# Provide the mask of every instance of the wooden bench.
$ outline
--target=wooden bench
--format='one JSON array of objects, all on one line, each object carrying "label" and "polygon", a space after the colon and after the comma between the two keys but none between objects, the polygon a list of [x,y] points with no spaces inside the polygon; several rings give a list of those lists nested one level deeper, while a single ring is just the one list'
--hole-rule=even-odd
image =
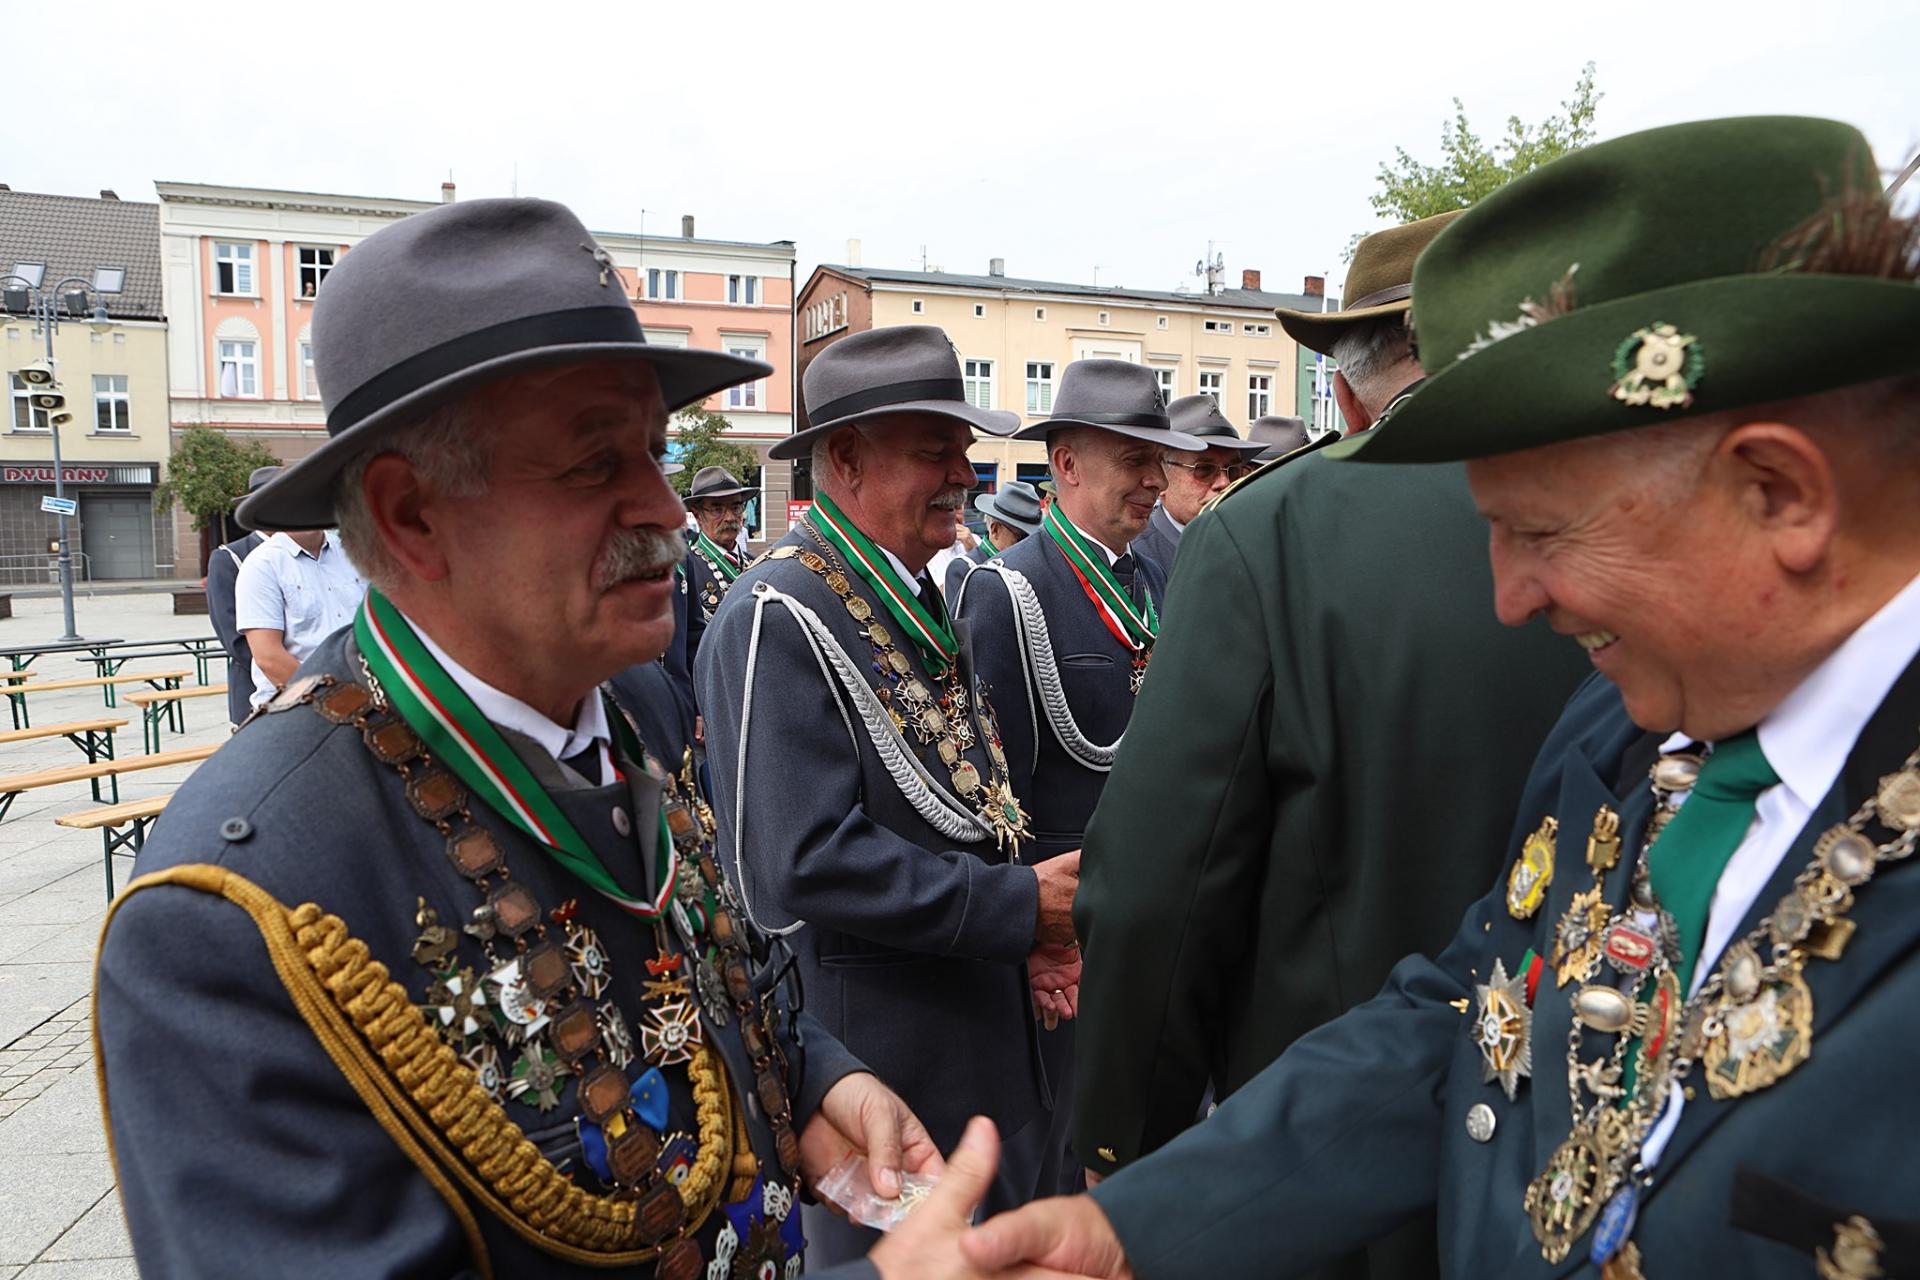
[{"label": "wooden bench", "polygon": [[123,639],[83,641],[55,642],[0,648],[0,656],[9,660],[13,669],[17,671],[25,668],[42,654],[85,651],[99,653],[110,647],[127,644]]},{"label": "wooden bench", "polygon": [[13,726],[17,729],[27,727],[30,723],[26,701],[27,693],[44,693],[81,688],[97,687],[103,690],[106,707],[115,706],[115,690],[118,685],[145,683],[157,689],[176,689],[190,673],[182,669],[157,672],[128,673],[111,676],[98,676],[16,684],[0,688],[0,692],[10,700],[13,717]]},{"label": "wooden bench", "polygon": [[116,760],[98,761],[90,764],[66,766],[0,778],[0,819],[4,816],[17,796],[26,791],[78,781],[89,781],[95,802],[105,803],[108,799],[100,793],[101,779],[109,780],[113,802],[119,802],[118,776],[125,773],[200,761],[212,755],[220,744],[214,743]]},{"label": "wooden bench", "polygon": [[74,743],[86,756],[90,763],[114,758],[113,732],[128,722],[118,718],[100,718],[34,728],[26,728],[0,732],[0,745],[64,736]]},{"label": "wooden bench", "polygon": [[[118,642],[95,646],[89,656],[76,656],[76,662],[95,664],[97,675],[115,675],[126,662],[137,659],[163,658],[177,661],[182,656],[191,656],[195,659],[197,684],[204,686],[209,683],[209,663],[216,658],[225,661],[225,651],[217,636]],[[124,652],[135,648],[140,652]]]},{"label": "wooden bench", "polygon": [[191,699],[226,695],[228,688],[226,683],[202,688],[180,689],[129,693],[126,702],[141,708],[143,719],[143,747],[148,753],[160,750],[162,722],[170,718],[177,733],[184,733],[183,701]]},{"label": "wooden bench", "polygon": [[172,792],[143,799],[107,805],[56,817],[54,822],[63,827],[82,830],[99,829],[103,839],[103,858],[106,880],[107,897],[110,902],[115,893],[112,860],[114,853],[124,851],[137,855],[144,843],[144,837],[154,820],[170,801]]}]

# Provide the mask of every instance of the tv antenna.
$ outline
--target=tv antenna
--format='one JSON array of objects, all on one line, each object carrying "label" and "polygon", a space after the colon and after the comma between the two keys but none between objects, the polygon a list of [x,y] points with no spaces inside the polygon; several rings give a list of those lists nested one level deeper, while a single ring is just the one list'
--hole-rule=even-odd
[{"label": "tv antenna", "polygon": [[1207,255],[1197,262],[1193,274],[1205,279],[1207,295],[1217,295],[1222,291],[1224,276],[1224,254],[1215,251],[1214,242],[1209,241]]}]

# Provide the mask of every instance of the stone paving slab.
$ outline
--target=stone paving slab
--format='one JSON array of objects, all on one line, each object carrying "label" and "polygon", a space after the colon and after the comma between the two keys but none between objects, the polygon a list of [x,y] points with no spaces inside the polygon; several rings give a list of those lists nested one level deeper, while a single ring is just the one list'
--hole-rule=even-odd
[{"label": "stone paving slab", "polygon": [[55,1262],[114,1259],[125,1261],[131,1258],[132,1248],[126,1229],[118,1191],[114,1190],[107,1193],[74,1225],[42,1253],[39,1265]]},{"label": "stone paving slab", "polygon": [[[7,1161],[7,1178],[0,1181],[0,1263],[31,1263],[87,1213],[114,1186],[109,1158],[103,1151],[98,1153],[10,1156]],[[9,1118],[0,1128],[13,1123]]]}]

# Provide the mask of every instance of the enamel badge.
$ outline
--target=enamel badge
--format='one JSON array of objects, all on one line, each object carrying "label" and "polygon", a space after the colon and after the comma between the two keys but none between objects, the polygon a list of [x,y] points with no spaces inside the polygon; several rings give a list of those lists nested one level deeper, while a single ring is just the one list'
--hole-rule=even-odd
[{"label": "enamel badge", "polygon": [[1672,324],[1658,323],[1635,331],[1617,348],[1612,367],[1615,379],[1609,390],[1612,397],[1626,404],[1660,409],[1687,408],[1693,403],[1692,391],[1704,372],[1705,363],[1694,335],[1681,334]]},{"label": "enamel badge", "polygon": [[1553,877],[1557,820],[1549,815],[1525,841],[1520,854],[1509,874],[1506,902],[1510,915],[1517,919],[1527,919],[1534,915],[1544,901]]},{"label": "enamel badge", "polygon": [[1518,1080],[1531,1075],[1531,1011],[1526,1000],[1524,972],[1509,979],[1502,960],[1495,959],[1489,983],[1476,985],[1478,1012],[1472,1035],[1483,1056],[1483,1082],[1498,1082],[1511,1102],[1517,1097]]}]

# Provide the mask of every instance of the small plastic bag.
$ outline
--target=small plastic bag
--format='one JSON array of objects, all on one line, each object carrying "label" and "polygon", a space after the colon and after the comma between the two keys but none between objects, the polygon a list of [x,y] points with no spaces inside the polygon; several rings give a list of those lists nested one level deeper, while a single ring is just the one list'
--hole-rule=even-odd
[{"label": "small plastic bag", "polygon": [[878,1196],[871,1184],[865,1156],[851,1153],[815,1183],[814,1190],[817,1196],[840,1206],[854,1223],[883,1231],[892,1231],[928,1196],[938,1179],[915,1174],[901,1173],[901,1193],[897,1198],[885,1199]]}]

